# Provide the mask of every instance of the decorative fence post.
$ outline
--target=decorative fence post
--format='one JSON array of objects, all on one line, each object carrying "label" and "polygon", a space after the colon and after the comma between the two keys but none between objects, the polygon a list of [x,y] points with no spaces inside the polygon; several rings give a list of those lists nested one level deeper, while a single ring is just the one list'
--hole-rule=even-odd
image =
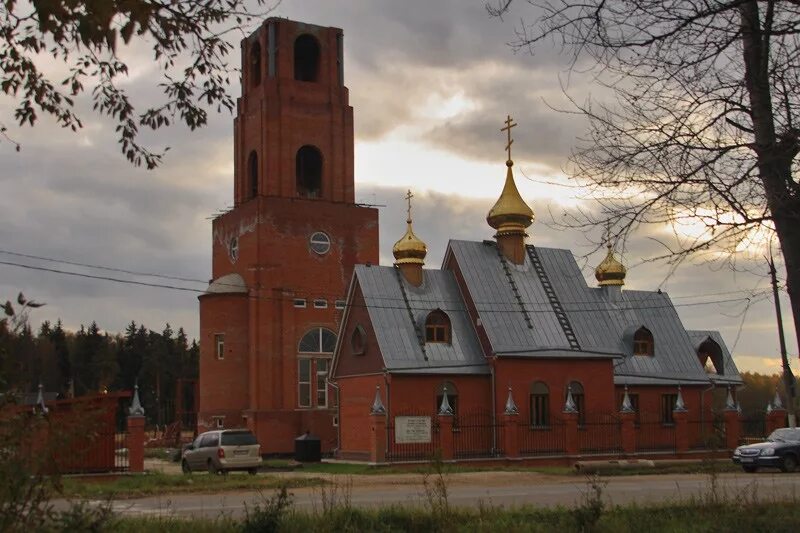
[{"label": "decorative fence post", "polygon": [[676,451],[680,453],[688,451],[689,447],[689,436],[688,413],[682,397],[681,388],[679,384],[677,397],[675,405],[673,409],[673,419],[675,426],[675,433]]},{"label": "decorative fence post", "polygon": [[740,414],[736,404],[733,400],[730,387],[728,387],[728,392],[724,414],[725,431],[726,441],[726,449],[733,450],[738,446],[741,436],[741,425]]},{"label": "decorative fence post", "polygon": [[568,387],[567,396],[563,410],[563,414],[565,425],[565,453],[568,455],[578,455],[579,451],[578,430],[579,414],[573,398],[570,385]]},{"label": "decorative fence post", "polygon": [[787,411],[783,405],[779,393],[776,391],[773,403],[767,407],[766,426],[766,430],[767,436],[776,429],[786,426]]},{"label": "decorative fence post", "polygon": [[440,436],[440,443],[441,459],[447,461],[452,460],[454,456],[453,418],[454,414],[452,407],[450,406],[447,394],[447,387],[443,387],[442,401],[437,415],[438,417]]},{"label": "decorative fence post", "polygon": [[625,454],[633,454],[636,450],[636,433],[635,422],[636,414],[630,400],[628,393],[628,388],[626,384],[622,405],[620,410],[621,422],[621,433],[622,449]]},{"label": "decorative fence post", "polygon": [[512,390],[509,385],[508,392],[508,397],[502,419],[503,420],[504,442],[505,451],[508,458],[518,458],[520,455],[518,436],[518,427],[517,422],[519,411],[513,399]]},{"label": "decorative fence post", "polygon": [[370,463],[384,463],[386,460],[386,445],[387,441],[386,420],[386,411],[381,398],[380,389],[380,385],[376,385],[376,393],[370,413],[371,430],[370,439]]},{"label": "decorative fence post", "polygon": [[127,439],[129,472],[138,473],[144,472],[144,452],[145,430],[145,423],[144,410],[141,404],[138,391],[138,382],[135,386],[134,395],[127,419]]}]

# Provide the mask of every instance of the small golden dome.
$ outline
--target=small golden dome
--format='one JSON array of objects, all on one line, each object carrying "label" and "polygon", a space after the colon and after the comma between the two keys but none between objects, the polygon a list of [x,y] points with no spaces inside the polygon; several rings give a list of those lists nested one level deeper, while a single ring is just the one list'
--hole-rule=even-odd
[{"label": "small golden dome", "polygon": [[515,184],[512,170],[513,162],[508,159],[506,180],[501,195],[489,212],[486,218],[489,225],[497,231],[497,235],[516,233],[525,233],[525,229],[530,226],[535,218],[533,211],[523,200]]},{"label": "small golden dome", "polygon": [[624,280],[626,276],[626,267],[614,257],[613,249],[610,243],[607,246],[608,251],[606,257],[598,266],[595,271],[595,276],[600,286],[620,286],[624,285]]},{"label": "small golden dome", "polygon": [[396,260],[395,264],[424,264],[424,260],[427,254],[427,245],[415,235],[412,228],[411,209],[411,199],[413,196],[409,190],[406,198],[408,201],[408,207],[407,228],[405,233],[402,238],[395,243],[393,247],[393,254]]}]

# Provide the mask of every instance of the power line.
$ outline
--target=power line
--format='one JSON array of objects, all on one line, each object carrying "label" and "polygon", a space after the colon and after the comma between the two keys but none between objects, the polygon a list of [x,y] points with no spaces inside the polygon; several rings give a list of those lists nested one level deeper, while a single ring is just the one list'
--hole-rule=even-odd
[{"label": "power line", "polygon": [[[197,293],[201,294],[206,292],[205,290],[132,280],[62,270],[5,261],[0,261],[0,265],[13,266],[20,268],[104,281]],[[615,306],[615,310],[622,311],[636,311],[658,309],[668,309],[678,307],[690,307],[728,303],[750,301],[751,297],[714,300],[702,302],[691,302],[680,304],[673,304],[669,301],[666,305],[644,306]],[[529,309],[521,310],[515,306],[508,309],[493,309],[479,308],[480,313],[540,313],[551,314],[553,311],[549,304],[544,302],[523,302],[523,305],[530,306],[541,305],[544,309]],[[403,306],[368,304],[361,306],[354,306],[349,307],[359,307],[376,309],[419,310],[429,310],[428,307]],[[570,313],[593,312],[603,311],[608,309],[603,302],[587,302],[582,303],[598,304],[597,308],[565,309]],[[288,301],[290,298],[277,298],[263,295],[255,296],[248,295],[248,298],[270,301]],[[466,308],[461,306],[456,308],[446,308],[441,310],[452,312],[464,313],[468,312]],[[392,297],[373,297],[370,299],[381,300],[398,300]],[[476,306],[489,305],[482,303],[476,303]],[[506,302],[498,302],[498,305],[509,304]],[[430,303],[443,303],[437,300]]]},{"label": "power line", "polygon": [[[199,283],[205,286],[210,282],[201,279],[147,272],[72,261],[28,254],[0,249],[0,254],[5,254],[13,256],[64,264],[86,268],[129,274],[130,275],[150,277],[190,283]],[[190,292],[205,293],[206,289],[196,289],[146,282],[71,272],[62,270],[8,262],[0,262],[2,264],[56,273],[129,284],[186,291]],[[724,291],[708,293],[699,293],[690,295],[670,296],[671,300],[684,299],[692,299],[733,294],[748,294],[751,298],[769,291],[765,288],[760,291],[743,289]],[[561,300],[562,305],[579,304],[597,304],[597,300]],[[318,291],[313,293],[316,297],[327,297],[331,299],[340,299],[343,295]],[[475,301],[475,305],[507,305],[508,301]],[[419,299],[420,302],[437,303],[460,303],[460,300],[453,300],[441,299],[431,300]],[[241,288],[240,285],[221,282],[217,279],[214,283],[222,287]],[[387,295],[381,299],[401,302],[404,298]],[[540,303],[530,302],[531,305],[543,305],[550,309],[549,303]],[[652,292],[653,297],[660,293]],[[683,304],[674,304],[675,308]]]}]

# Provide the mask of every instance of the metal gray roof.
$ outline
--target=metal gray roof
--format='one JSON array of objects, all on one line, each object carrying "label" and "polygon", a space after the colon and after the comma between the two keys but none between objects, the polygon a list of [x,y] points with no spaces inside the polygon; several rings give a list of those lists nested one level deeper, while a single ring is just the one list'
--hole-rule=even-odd
[{"label": "metal gray roof", "polygon": [[[463,304],[453,273],[439,270],[423,270],[423,285],[415,287],[407,282],[394,267],[356,265],[354,273],[365,300],[371,321],[384,362],[385,368],[391,372],[413,373],[470,374],[482,374],[490,372],[475,333]],[[423,344],[425,319],[430,312],[439,308],[447,314],[451,322],[451,344],[433,343]]]},{"label": "metal gray roof", "polygon": [[[493,350],[499,355],[538,357],[570,356],[578,358],[605,356],[615,356],[615,381],[620,383],[667,384],[683,381],[710,382],[697,356],[695,343],[683,326],[671,301],[666,293],[618,289],[614,287],[593,288],[588,286],[570,250],[534,247],[530,246],[523,265],[515,265],[501,259],[494,241],[475,242],[451,240],[447,254],[452,253],[463,275],[467,289],[475,304]],[[643,325],[653,334],[655,354],[651,356],[633,356],[633,332]],[[721,346],[725,355],[725,380],[740,382],[738,373],[719,333],[703,332]]]}]

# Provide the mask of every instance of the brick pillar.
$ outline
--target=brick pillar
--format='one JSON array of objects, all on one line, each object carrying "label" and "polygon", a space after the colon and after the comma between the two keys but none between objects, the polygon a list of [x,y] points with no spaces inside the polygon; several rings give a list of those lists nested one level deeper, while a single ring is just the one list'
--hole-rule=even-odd
[{"label": "brick pillar", "polygon": [[776,429],[786,427],[787,413],[786,409],[778,408],[779,409],[774,409],[767,413],[766,418],[766,430],[767,436]]},{"label": "brick pillar", "polygon": [[145,417],[133,415],[127,418],[127,439],[129,470],[131,472],[140,473],[144,472],[144,463]]},{"label": "brick pillar", "polygon": [[370,417],[371,424],[370,447],[370,462],[375,463],[382,463],[386,462],[386,444],[387,440],[386,419],[385,413],[373,413]]},{"label": "brick pillar", "polygon": [[579,451],[578,434],[578,428],[579,414],[576,412],[563,412],[562,414],[565,424],[565,453],[568,455],[578,455]]},{"label": "brick pillar", "polygon": [[676,451],[679,453],[688,451],[689,447],[689,435],[688,412],[685,410],[673,410],[673,418],[675,426],[675,433]]},{"label": "brick pillar", "polygon": [[440,413],[438,416],[440,436],[440,441],[441,460],[452,460],[454,456],[454,446],[453,423],[453,415]]},{"label": "brick pillar", "polygon": [[620,415],[622,424],[621,425],[621,433],[622,449],[625,454],[633,454],[636,450],[636,435],[635,420],[636,414],[633,412],[622,412]]},{"label": "brick pillar", "polygon": [[733,450],[738,446],[741,435],[741,422],[739,412],[735,409],[726,409],[724,412],[724,417],[726,441],[726,449]]},{"label": "brick pillar", "polygon": [[503,425],[505,455],[509,458],[518,458],[520,454],[518,436],[518,426],[517,422],[518,414],[506,414],[502,415]]}]

